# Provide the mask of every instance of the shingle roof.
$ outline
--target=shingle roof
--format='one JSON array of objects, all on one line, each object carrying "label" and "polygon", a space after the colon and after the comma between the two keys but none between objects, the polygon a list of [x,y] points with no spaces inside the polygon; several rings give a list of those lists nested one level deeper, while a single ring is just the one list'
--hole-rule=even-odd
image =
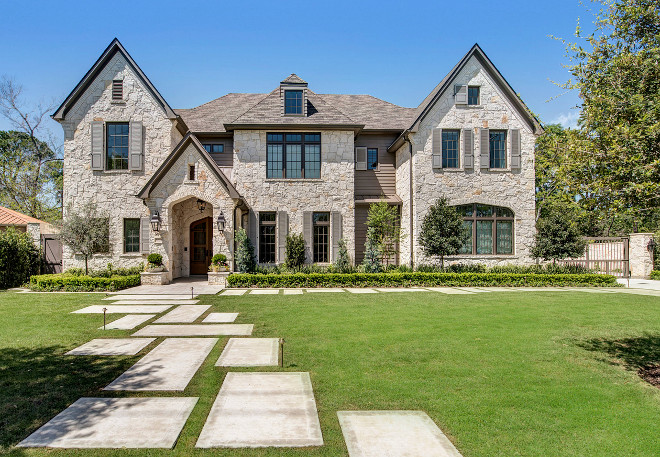
[{"label": "shingle roof", "polygon": [[298,76],[293,73],[284,80],[280,83],[287,84],[307,84],[307,82],[303,80]]},{"label": "shingle roof", "polygon": [[196,133],[205,132],[225,132],[224,124],[232,121],[263,99],[269,94],[247,94],[231,93],[224,96],[192,109],[176,109],[175,112],[182,117],[184,121],[191,131]]},{"label": "shingle roof", "polygon": [[321,95],[321,97],[327,102],[336,107],[349,117],[365,125],[365,129],[384,129],[403,130],[410,126],[415,117],[415,108],[406,108],[385,101],[369,95],[327,94]]}]

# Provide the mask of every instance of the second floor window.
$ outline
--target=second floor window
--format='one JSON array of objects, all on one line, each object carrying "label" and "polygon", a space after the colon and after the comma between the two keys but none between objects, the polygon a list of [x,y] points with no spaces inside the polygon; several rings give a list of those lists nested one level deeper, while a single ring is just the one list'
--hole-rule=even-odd
[{"label": "second floor window", "polygon": [[506,131],[495,131],[491,130],[489,134],[490,168],[497,169],[502,169],[506,168]]},{"label": "second floor window", "polygon": [[297,134],[267,133],[267,179],[316,179],[320,178],[321,164],[321,134],[311,134],[295,133]]},{"label": "second floor window", "polygon": [[378,149],[376,148],[368,148],[367,151],[367,169],[370,170],[377,170],[378,166]]},{"label": "second floor window", "polygon": [[459,130],[446,130],[442,129],[442,168],[459,168],[459,148],[458,144],[459,140]]},{"label": "second floor window", "polygon": [[212,153],[223,153],[224,151],[224,145],[222,144],[205,144],[203,145],[207,152]]},{"label": "second floor window", "polygon": [[259,263],[274,263],[276,259],[276,212],[264,212],[259,214]]},{"label": "second floor window", "polygon": [[284,101],[284,113],[288,115],[303,115],[303,90],[285,90]]},{"label": "second floor window", "polygon": [[123,170],[128,169],[128,153],[129,149],[128,145],[129,129],[129,123],[108,123],[106,129],[106,170]]},{"label": "second floor window", "polygon": [[468,89],[468,105],[479,105],[480,103],[480,87],[478,86],[469,86]]}]

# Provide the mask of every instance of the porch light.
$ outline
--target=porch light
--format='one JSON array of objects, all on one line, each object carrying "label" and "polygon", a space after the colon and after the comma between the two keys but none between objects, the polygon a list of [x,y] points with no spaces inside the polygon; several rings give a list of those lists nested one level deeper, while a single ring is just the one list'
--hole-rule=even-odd
[{"label": "porch light", "polygon": [[200,199],[197,199],[197,206],[200,212],[204,212],[204,211],[206,207],[206,202]]},{"label": "porch light", "polygon": [[652,253],[657,245],[657,244],[654,239],[652,237],[647,245],[647,250]]},{"label": "porch light", "polygon": [[223,212],[221,210],[217,218],[217,225],[218,229],[220,232],[224,231],[226,220]]},{"label": "porch light", "polygon": [[151,227],[153,231],[158,232],[159,232],[161,225],[161,219],[158,211],[156,211],[152,216],[150,220]]}]

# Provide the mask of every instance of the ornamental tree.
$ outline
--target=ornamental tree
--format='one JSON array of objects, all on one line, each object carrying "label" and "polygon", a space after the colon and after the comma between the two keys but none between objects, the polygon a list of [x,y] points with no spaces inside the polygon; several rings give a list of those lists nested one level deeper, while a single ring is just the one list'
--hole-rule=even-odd
[{"label": "ornamental tree", "polygon": [[425,255],[430,256],[440,256],[441,266],[444,270],[444,256],[451,255],[457,254],[464,242],[466,235],[466,230],[463,223],[463,219],[459,212],[453,207],[447,205],[447,199],[443,197],[439,199],[430,207],[428,212],[424,218],[419,241]]}]

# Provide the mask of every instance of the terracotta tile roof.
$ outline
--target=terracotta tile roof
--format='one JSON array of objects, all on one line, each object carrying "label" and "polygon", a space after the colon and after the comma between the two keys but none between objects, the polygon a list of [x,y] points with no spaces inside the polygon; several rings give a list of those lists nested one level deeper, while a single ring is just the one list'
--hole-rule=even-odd
[{"label": "terracotta tile roof", "polygon": [[39,223],[46,224],[46,222],[40,220],[24,214],[18,212],[5,207],[0,207],[0,225],[27,225],[27,223]]}]

